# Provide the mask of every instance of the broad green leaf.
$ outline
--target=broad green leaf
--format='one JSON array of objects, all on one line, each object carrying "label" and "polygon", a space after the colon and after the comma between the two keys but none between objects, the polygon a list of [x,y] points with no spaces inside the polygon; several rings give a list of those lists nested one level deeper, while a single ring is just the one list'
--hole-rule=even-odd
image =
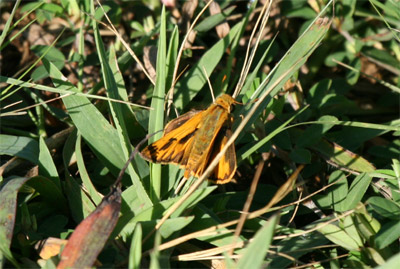
[{"label": "broad green leaf", "polygon": [[359,207],[357,209],[353,219],[355,224],[358,232],[365,240],[370,241],[372,237],[373,238],[380,229],[381,228],[381,224],[374,218],[373,218],[362,203],[359,203]]},{"label": "broad green leaf", "polygon": [[[107,59],[106,54],[96,21],[94,21],[93,26],[95,37],[96,45],[102,70],[104,83],[108,96],[113,99],[126,101],[128,100],[126,91],[124,87],[122,76],[119,71],[117,64],[114,47],[111,45],[108,62]],[[123,104],[109,101],[109,105],[118,136],[118,140],[120,143],[120,149],[122,149],[124,162],[127,161],[132,150],[125,122],[125,111],[130,112],[129,108],[126,110],[126,104]],[[140,171],[147,171],[148,166],[142,158],[135,158],[134,162],[136,165],[135,170],[132,163],[130,163],[127,170],[134,185],[142,187],[142,185],[139,179],[145,177],[140,175]],[[140,188],[137,190],[141,191],[144,190]],[[146,192],[141,195],[146,196]],[[116,80],[116,79],[118,79],[118,85]]]},{"label": "broad green leaf", "polygon": [[78,169],[82,183],[88,193],[90,197],[94,202],[97,206],[100,203],[102,198],[91,181],[90,178],[89,174],[85,166],[85,165],[81,149],[81,136],[79,133],[76,138],[75,151]]},{"label": "broad green leaf", "polygon": [[320,139],[315,145],[311,146],[312,149],[322,154],[325,158],[342,167],[360,172],[371,172],[375,170],[375,168],[372,164],[362,157],[351,152],[340,146],[336,144],[333,144],[324,139]]},{"label": "broad green leaf", "polygon": [[292,150],[289,155],[290,159],[297,163],[307,164],[311,162],[311,154],[309,150],[302,148],[299,148]]},{"label": "broad green leaf", "polygon": [[155,235],[154,246],[153,250],[150,254],[150,264],[149,268],[152,269],[159,269],[161,268],[160,263],[160,252],[158,249],[158,247],[161,243],[161,238],[162,240],[161,233],[157,230]]},{"label": "broad green leaf", "polygon": [[[290,253],[291,257],[298,259],[302,256],[313,251],[313,249],[322,245],[328,244],[329,242],[324,236],[318,233],[313,233],[309,234],[306,234],[303,236],[292,238],[284,239],[276,243],[278,253]],[[292,261],[284,257],[277,255],[270,258],[271,262],[268,267],[271,268],[285,268],[291,265]]]},{"label": "broad green leaf", "polygon": [[400,236],[400,223],[397,219],[392,221],[384,223],[381,228],[374,238],[375,244],[378,249],[382,249],[386,247],[395,241],[397,241]]},{"label": "broad green leaf", "polygon": [[345,200],[347,210],[350,210],[356,207],[356,205],[360,202],[364,195],[372,179],[372,178],[367,175],[367,174],[363,173],[356,177],[353,181],[349,188],[348,195]]},{"label": "broad green leaf", "polygon": [[[149,221],[154,220],[160,219],[167,208],[171,206],[179,200],[182,196],[177,196],[160,202],[151,207],[146,208],[138,213],[132,218],[132,215],[126,213],[126,217],[122,216],[115,230],[119,232],[123,236],[128,236],[132,233],[137,222]],[[215,190],[216,186],[211,186],[204,189],[200,189],[195,191],[181,206],[181,207],[176,210],[172,216],[174,218],[178,217],[183,211],[195,205],[200,201],[206,197],[214,190]]]},{"label": "broad green leaf", "polygon": [[40,176],[32,177],[27,184],[36,190],[40,194],[41,198],[45,203],[47,207],[57,212],[62,213],[66,215],[68,214],[68,210],[67,201],[58,185],[54,181],[44,177]]},{"label": "broad green leaf", "polygon": [[340,225],[350,238],[354,240],[359,247],[361,247],[363,246],[365,241],[360,235],[358,229],[359,226],[355,225],[356,220],[355,222],[352,215],[349,216],[346,216],[345,218],[341,220]]},{"label": "broad green leaf", "polygon": [[389,218],[395,220],[399,220],[400,218],[400,206],[396,203],[390,200],[383,198],[384,197],[373,196],[368,199],[367,202],[372,208],[374,211],[380,215],[385,218]]},{"label": "broad green leaf", "polygon": [[0,155],[6,155],[19,157],[28,160],[34,164],[38,164],[39,146],[37,141],[31,138],[20,136],[16,136],[10,135],[0,134]]},{"label": "broad green leaf", "polygon": [[352,238],[343,230],[337,226],[332,224],[328,224],[318,229],[319,233],[320,232],[328,239],[332,242],[339,245],[344,248],[350,251],[359,249],[359,246],[356,241]]},{"label": "broad green leaf", "polygon": [[326,190],[326,194],[322,195],[316,195],[313,200],[321,207],[325,209],[329,209],[333,207],[336,212],[342,212],[347,210],[346,199],[347,194],[348,196],[348,185],[346,177],[344,173],[339,170],[335,170],[329,177],[328,185],[334,182],[338,182]]},{"label": "broad green leaf", "polygon": [[243,250],[242,255],[237,264],[237,268],[261,268],[274,234],[275,228],[279,220],[278,214],[270,218],[268,222],[257,232],[248,246]]},{"label": "broad green leaf", "polygon": [[194,218],[193,216],[187,216],[189,217],[185,217],[171,218],[165,221],[165,222],[160,228],[160,234],[161,234],[163,238],[167,238],[171,236],[173,233],[181,230],[186,226],[192,222]]}]

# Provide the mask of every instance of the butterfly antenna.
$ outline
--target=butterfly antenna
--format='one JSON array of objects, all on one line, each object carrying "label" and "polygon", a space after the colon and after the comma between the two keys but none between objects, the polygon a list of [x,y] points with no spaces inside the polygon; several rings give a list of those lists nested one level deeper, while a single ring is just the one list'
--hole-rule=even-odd
[{"label": "butterfly antenna", "polygon": [[207,73],[205,68],[204,67],[203,65],[203,71],[207,80],[207,82],[208,82],[211,93],[211,94],[213,101],[214,102],[215,102],[215,98],[213,89]]}]

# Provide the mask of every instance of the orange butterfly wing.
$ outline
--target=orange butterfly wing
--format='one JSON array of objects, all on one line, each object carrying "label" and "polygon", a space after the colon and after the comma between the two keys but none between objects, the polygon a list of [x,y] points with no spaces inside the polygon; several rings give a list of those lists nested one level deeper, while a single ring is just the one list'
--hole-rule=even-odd
[{"label": "orange butterfly wing", "polygon": [[[142,150],[141,154],[143,158],[149,161],[165,164],[170,163],[183,165],[182,160],[183,156],[187,156],[188,153],[185,154],[186,151],[190,150],[194,137],[203,116],[204,111],[200,111],[196,113],[189,112],[175,119],[166,125],[164,136],[160,139],[149,145]],[[184,116],[189,113],[191,117]],[[183,120],[179,119],[183,116]]]},{"label": "orange butterfly wing", "polygon": [[192,175],[198,177],[202,175],[209,162],[213,147],[217,136],[223,126],[226,122],[228,118],[229,113],[223,108],[217,105],[213,104],[208,108],[205,112],[206,117],[204,117],[199,126],[199,128],[195,136],[190,154],[189,159],[186,165],[185,177]]},{"label": "orange butterfly wing", "polygon": [[[230,182],[234,175],[236,171],[237,166],[236,161],[236,157],[235,148],[234,144],[231,144],[225,153],[220,160],[213,172],[210,176],[209,180],[210,180],[218,184],[224,184]],[[232,135],[231,129],[224,127],[221,131],[214,145],[212,155],[210,159],[210,162],[215,158],[218,153],[222,150]]]}]

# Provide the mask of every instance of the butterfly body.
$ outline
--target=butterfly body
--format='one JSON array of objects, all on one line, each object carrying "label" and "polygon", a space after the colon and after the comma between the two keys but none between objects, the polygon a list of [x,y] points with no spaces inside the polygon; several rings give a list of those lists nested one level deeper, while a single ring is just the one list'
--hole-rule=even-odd
[{"label": "butterfly body", "polygon": [[[209,164],[225,145],[231,135],[231,125],[233,121],[232,115],[230,114],[232,105],[239,103],[230,96],[225,94],[218,98],[208,109],[201,111],[191,111],[169,122],[165,127],[163,137],[146,147],[141,153],[143,158],[152,162],[165,164],[170,163],[176,164],[185,170],[184,178],[191,176],[200,177]],[[231,180],[236,170],[236,158],[234,145],[232,143],[209,178],[219,184],[227,183]]]}]

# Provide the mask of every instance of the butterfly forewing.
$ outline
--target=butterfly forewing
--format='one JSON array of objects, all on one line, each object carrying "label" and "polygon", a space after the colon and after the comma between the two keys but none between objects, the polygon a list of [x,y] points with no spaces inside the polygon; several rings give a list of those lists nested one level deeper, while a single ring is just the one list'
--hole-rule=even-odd
[{"label": "butterfly forewing", "polygon": [[[201,121],[203,111],[199,112],[201,113],[197,113],[191,118],[186,120],[186,124],[180,124],[179,128],[173,129],[171,128],[169,132],[167,133],[160,139],[146,147],[141,153],[144,158],[150,161],[158,163],[171,163],[180,164],[182,158],[186,155],[184,151],[190,150],[190,145],[193,140],[195,135],[197,131],[198,126]],[[179,120],[176,119],[169,124],[179,124]]]}]

